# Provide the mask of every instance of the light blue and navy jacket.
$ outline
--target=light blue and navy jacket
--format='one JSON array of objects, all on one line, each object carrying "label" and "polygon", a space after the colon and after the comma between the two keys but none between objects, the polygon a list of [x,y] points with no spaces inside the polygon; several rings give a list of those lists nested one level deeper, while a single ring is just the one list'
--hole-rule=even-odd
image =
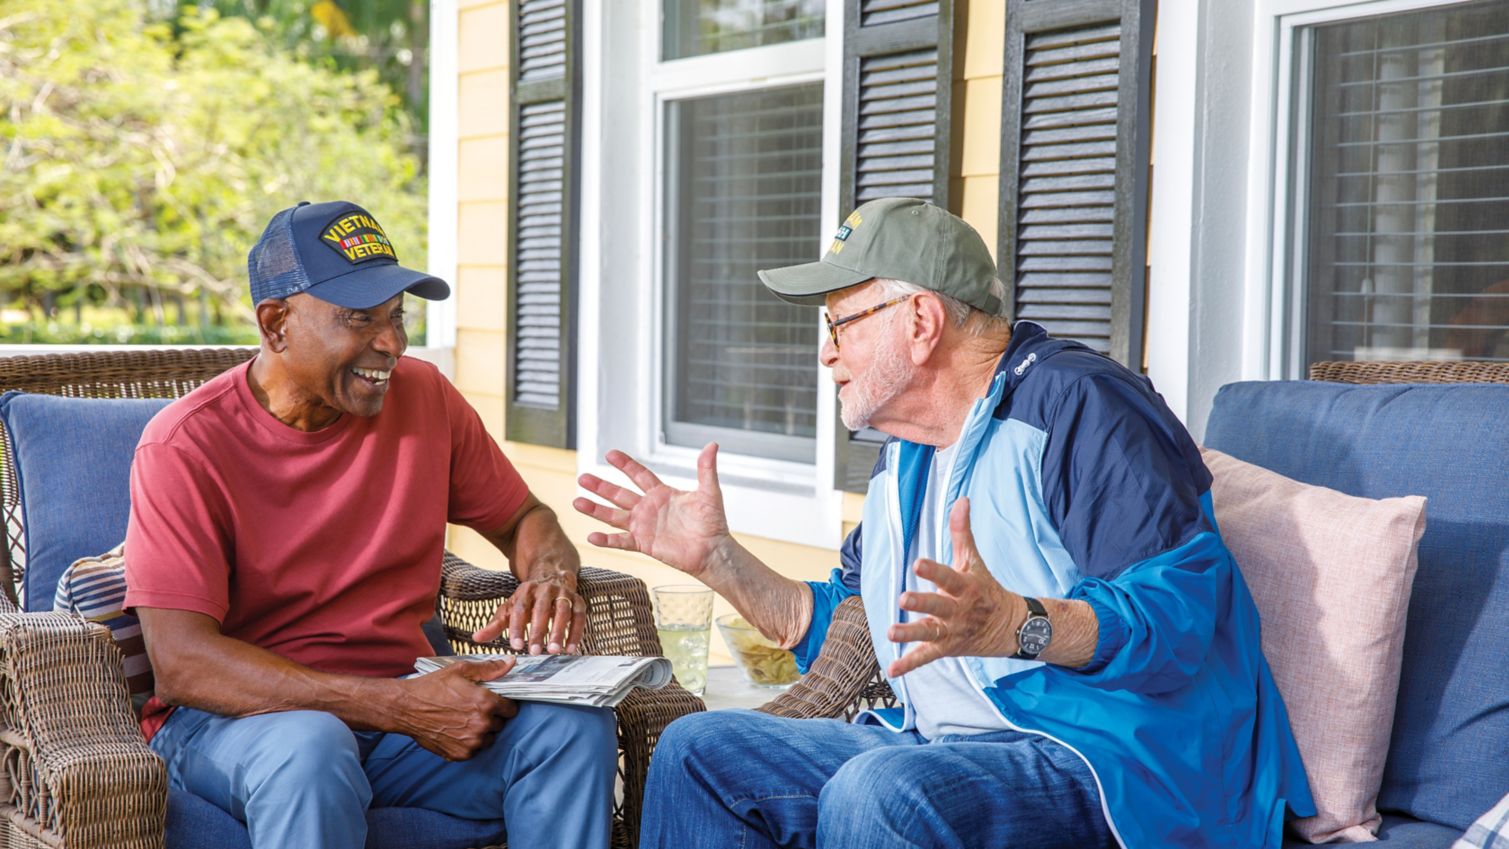
[{"label": "light blue and navy jacket", "polygon": [[[972,532],[983,560],[1001,585],[1020,594],[1084,600],[1096,613],[1100,635],[1092,662],[1077,669],[1006,658],[963,658],[976,685],[1012,726],[1052,738],[1079,753],[1095,774],[1109,825],[1123,847],[1280,847],[1285,806],[1304,817],[1315,810],[1283,702],[1260,649],[1258,614],[1251,595],[1215,527],[1209,492],[1211,479],[1191,438],[1146,379],[1077,343],[1051,339],[1039,325],[1019,322],[986,394],[969,410],[944,503],[970,496]],[[803,669],[817,657],[835,607],[848,596],[862,594],[873,642],[882,670],[902,651],[886,638],[887,627],[900,619],[898,605],[934,448],[893,439],[884,446],[871,479],[861,523],[845,542],[830,582],[814,584],[814,620],[795,652]],[[890,681],[904,706],[865,716],[901,731],[916,727],[904,678]],[[948,562],[949,534],[945,525],[935,530]]]}]

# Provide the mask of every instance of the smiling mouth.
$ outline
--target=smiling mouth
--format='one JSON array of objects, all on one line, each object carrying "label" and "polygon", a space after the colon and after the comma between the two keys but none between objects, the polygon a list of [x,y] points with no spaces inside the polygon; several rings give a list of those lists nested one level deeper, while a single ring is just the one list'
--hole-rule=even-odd
[{"label": "smiling mouth", "polygon": [[351,372],[364,382],[379,390],[385,390],[389,384],[392,370],[369,369],[352,367]]}]

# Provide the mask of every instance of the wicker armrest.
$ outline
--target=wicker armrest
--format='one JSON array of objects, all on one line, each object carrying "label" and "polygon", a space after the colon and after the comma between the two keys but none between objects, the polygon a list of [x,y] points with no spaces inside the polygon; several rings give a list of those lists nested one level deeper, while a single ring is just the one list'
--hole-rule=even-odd
[{"label": "wicker armrest", "polygon": [[131,709],[119,652],[106,628],[62,613],[20,613],[0,612],[0,753],[5,768],[0,780],[0,805],[9,821],[6,826],[38,840],[37,845],[66,846],[70,849],[162,849],[168,784],[165,765],[145,743]]},{"label": "wicker armrest", "polygon": [[[645,781],[651,753],[666,725],[684,714],[705,710],[704,702],[674,682],[659,690],[633,690],[616,709],[624,795],[615,812],[616,826],[615,845],[636,846]],[[610,570],[583,566],[577,586],[588,606],[588,622],[582,644],[583,653],[596,655],[653,656],[663,653],[655,630],[649,595],[641,580]],[[499,605],[519,586],[516,577],[506,572],[480,569],[447,552],[443,562],[442,584],[438,606],[449,643],[459,652],[511,652],[504,637],[485,645],[473,642],[470,635],[490,620]]]},{"label": "wicker armrest", "polygon": [[788,690],[757,710],[771,715],[796,718],[852,718],[862,709],[893,706],[896,700],[878,666],[860,598],[856,596],[845,600],[837,607],[819,655],[804,676]]}]

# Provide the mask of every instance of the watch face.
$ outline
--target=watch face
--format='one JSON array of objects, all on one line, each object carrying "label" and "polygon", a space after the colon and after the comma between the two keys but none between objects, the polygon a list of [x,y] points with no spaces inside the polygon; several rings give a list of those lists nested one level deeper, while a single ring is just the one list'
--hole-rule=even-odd
[{"label": "watch face", "polygon": [[1047,617],[1039,616],[1032,616],[1022,625],[1018,635],[1020,653],[1035,656],[1043,651],[1047,647],[1052,635],[1052,626],[1050,621]]}]

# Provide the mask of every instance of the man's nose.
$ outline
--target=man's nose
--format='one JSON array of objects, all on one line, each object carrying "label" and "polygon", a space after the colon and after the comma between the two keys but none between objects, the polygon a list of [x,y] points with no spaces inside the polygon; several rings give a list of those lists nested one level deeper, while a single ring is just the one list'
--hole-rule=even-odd
[{"label": "man's nose", "polygon": [[389,322],[378,334],[373,341],[373,348],[379,352],[390,356],[396,359],[404,354],[407,344],[406,336],[401,325]]},{"label": "man's nose", "polygon": [[820,364],[831,369],[838,359],[839,352],[831,336],[825,334],[819,356]]}]

